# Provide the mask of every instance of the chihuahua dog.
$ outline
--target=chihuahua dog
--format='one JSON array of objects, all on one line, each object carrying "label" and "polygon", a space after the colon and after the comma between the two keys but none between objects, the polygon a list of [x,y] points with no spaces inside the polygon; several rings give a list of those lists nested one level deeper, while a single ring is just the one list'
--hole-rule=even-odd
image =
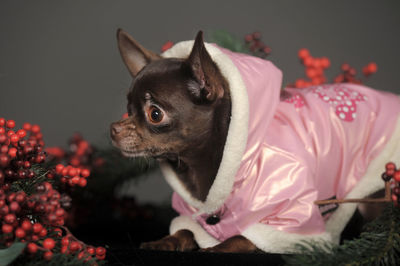
[{"label": "chihuahua dog", "polygon": [[[130,73],[135,79],[128,95],[128,110],[129,118],[122,120],[111,125],[111,134],[114,145],[119,148],[124,155],[130,157],[144,156],[153,157],[168,162],[177,173],[180,179],[195,198],[204,201],[217,173],[222,156],[230,119],[231,108],[229,86],[210,56],[204,46],[202,32],[198,33],[192,52],[187,59],[180,59],[174,58],[164,59],[143,47],[124,31],[119,30],[117,34],[119,47],[122,58]],[[158,241],[141,244],[141,248],[152,249],[190,251],[199,248],[191,231],[183,229]],[[257,248],[243,236],[235,236],[208,250],[232,252],[239,251],[253,251]]]},{"label": "chihuahua dog", "polygon": [[[246,55],[237,54],[211,44],[205,44],[201,30],[193,42],[180,42],[161,56],[147,50],[123,30],[118,30],[117,37],[120,54],[134,80],[129,91],[127,108],[129,117],[111,124],[112,143],[127,157],[147,156],[158,159],[168,183],[175,189],[172,205],[181,214],[171,223],[170,234],[160,240],[141,244],[141,248],[184,251],[197,250],[215,252],[254,252],[259,250],[282,253],[290,252],[290,247],[301,240],[336,241],[355,209],[355,205],[325,207],[322,211],[313,201],[331,198],[364,197],[382,188],[380,176],[382,163],[400,156],[397,136],[400,131],[397,122],[400,106],[399,97],[386,93],[380,93],[358,85],[336,85],[316,86],[302,90],[285,89],[285,93],[281,93],[281,72],[271,62]],[[354,134],[360,127],[364,128],[362,133]]]}]

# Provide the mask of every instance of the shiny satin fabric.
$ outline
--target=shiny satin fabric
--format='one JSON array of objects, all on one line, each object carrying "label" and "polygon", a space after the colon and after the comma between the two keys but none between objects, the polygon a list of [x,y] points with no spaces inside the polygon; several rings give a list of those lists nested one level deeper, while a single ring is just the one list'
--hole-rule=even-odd
[{"label": "shiny satin fabric", "polygon": [[[300,234],[318,234],[325,231],[325,221],[314,201],[333,197],[342,198],[346,196],[363,176],[370,162],[379,155],[393,132],[400,110],[399,97],[389,93],[379,92],[363,86],[351,84],[339,84],[316,86],[303,89],[286,89],[285,97],[281,97],[281,84],[282,74],[271,62],[221,49],[232,61],[239,71],[245,84],[249,100],[249,117],[247,145],[230,194],[221,207],[215,213],[221,220],[214,225],[206,224],[210,214],[203,214],[193,218],[210,234],[220,241],[241,233],[252,224],[259,223],[268,224],[278,230]],[[173,207],[182,215],[195,216],[197,210],[182,199],[178,193],[173,194]]]}]

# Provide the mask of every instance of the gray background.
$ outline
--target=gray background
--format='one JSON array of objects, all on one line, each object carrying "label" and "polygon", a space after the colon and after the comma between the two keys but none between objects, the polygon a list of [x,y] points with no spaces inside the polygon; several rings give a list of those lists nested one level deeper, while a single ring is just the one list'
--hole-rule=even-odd
[{"label": "gray background", "polygon": [[[41,125],[47,146],[65,145],[66,141],[75,131],[79,131],[90,141],[98,145],[108,145],[108,129],[110,122],[119,119],[125,111],[127,88],[131,80],[120,59],[117,49],[115,37],[116,29],[120,27],[131,33],[143,45],[157,52],[166,40],[176,41],[193,39],[199,29],[207,31],[222,29],[233,33],[239,37],[256,30],[262,33],[264,42],[273,48],[273,54],[268,58],[283,70],[285,84],[305,75],[297,57],[298,48],[307,47],[314,56],[328,56],[333,63],[328,75],[333,78],[342,62],[348,62],[358,70],[372,60],[378,64],[378,73],[367,82],[368,86],[400,93],[399,53],[400,41],[400,1],[223,1],[53,1],[5,1],[0,3],[0,117],[16,120],[19,127],[24,121]],[[160,191],[167,191],[164,185],[160,185]],[[152,190],[159,185],[151,183]]]}]

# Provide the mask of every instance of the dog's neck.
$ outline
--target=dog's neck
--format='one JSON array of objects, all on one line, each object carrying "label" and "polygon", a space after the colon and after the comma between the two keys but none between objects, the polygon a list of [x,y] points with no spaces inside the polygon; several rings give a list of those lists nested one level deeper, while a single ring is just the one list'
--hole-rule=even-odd
[{"label": "dog's neck", "polygon": [[178,177],[192,196],[202,201],[206,200],[209,191],[214,181],[218,171],[222,157],[230,120],[231,104],[229,90],[225,89],[224,97],[220,99],[214,111],[213,122],[213,128],[208,135],[206,139],[203,139],[202,143],[198,145],[194,145],[188,150],[182,153],[177,157],[168,160],[176,172]]}]

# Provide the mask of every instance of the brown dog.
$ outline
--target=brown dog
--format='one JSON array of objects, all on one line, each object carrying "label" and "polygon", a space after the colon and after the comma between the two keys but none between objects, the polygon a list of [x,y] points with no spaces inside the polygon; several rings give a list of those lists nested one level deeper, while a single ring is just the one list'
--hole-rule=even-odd
[{"label": "brown dog", "polygon": [[[198,33],[190,55],[187,59],[168,58],[164,59],[143,47],[124,31],[118,30],[117,34],[119,49],[123,60],[134,80],[128,95],[128,109],[129,117],[111,125],[111,134],[114,145],[119,148],[124,155],[130,157],[144,156],[153,157],[169,163],[192,196],[201,201],[205,201],[220,164],[229,124],[231,107],[229,86],[210,56],[204,46],[202,32]],[[188,251],[198,249],[193,233],[188,230],[179,230],[174,234],[157,241],[142,244],[141,248],[152,249]],[[232,237],[213,247],[203,250],[218,252],[251,252],[258,249],[245,237],[238,235]]]}]

